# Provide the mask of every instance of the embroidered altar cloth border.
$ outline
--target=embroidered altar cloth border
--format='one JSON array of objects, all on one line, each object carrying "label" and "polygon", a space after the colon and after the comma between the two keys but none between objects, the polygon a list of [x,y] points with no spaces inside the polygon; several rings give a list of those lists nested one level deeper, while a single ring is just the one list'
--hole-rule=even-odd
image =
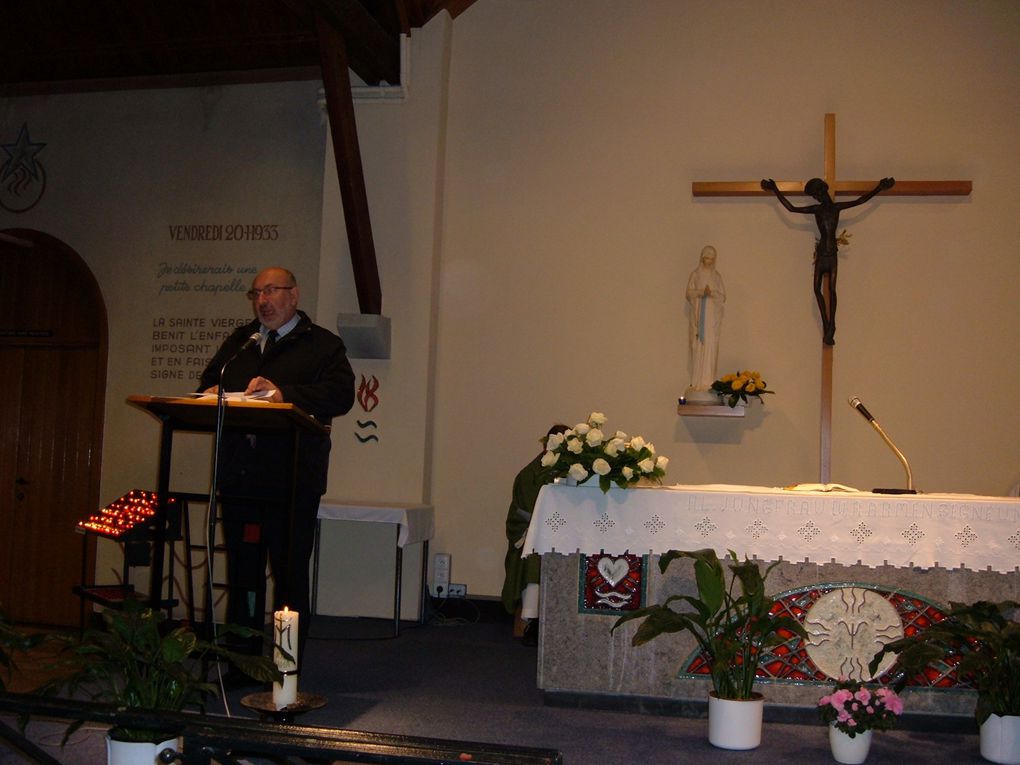
[{"label": "embroidered altar cloth border", "polygon": [[1008,573],[1017,570],[1020,557],[1020,499],[961,494],[886,495],[867,492],[792,491],[778,488],[726,485],[695,485],[601,490],[597,487],[551,484],[541,489],[522,551],[525,556],[532,553],[640,554],[712,548],[720,554],[728,550],[760,560],[852,564],[987,569]]}]

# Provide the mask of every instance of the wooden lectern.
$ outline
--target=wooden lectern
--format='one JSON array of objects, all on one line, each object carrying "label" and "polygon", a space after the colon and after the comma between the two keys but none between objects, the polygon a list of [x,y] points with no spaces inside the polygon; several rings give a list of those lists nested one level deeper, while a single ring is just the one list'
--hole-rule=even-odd
[{"label": "wooden lectern", "polygon": [[[161,397],[134,395],[126,399],[129,403],[152,414],[161,424],[157,493],[159,499],[152,540],[153,544],[148,598],[150,606],[155,609],[160,607],[167,532],[166,503],[170,495],[170,478],[173,438],[176,431],[215,433],[217,417],[217,400],[215,396],[189,397]],[[223,429],[254,433],[269,431],[287,431],[293,434],[290,513],[293,506],[298,446],[302,433],[329,434],[329,429],[293,404],[228,400],[224,404]],[[212,622],[212,593],[208,592],[206,620]],[[263,580],[256,607],[264,610],[265,593]]]}]

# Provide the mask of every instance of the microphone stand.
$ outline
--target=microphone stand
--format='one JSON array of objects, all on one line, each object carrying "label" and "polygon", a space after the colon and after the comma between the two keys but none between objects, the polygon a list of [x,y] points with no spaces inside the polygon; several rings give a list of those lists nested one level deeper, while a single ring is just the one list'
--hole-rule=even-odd
[{"label": "microphone stand", "polygon": [[871,425],[895,454],[905,469],[907,481],[907,489],[885,489],[877,488],[873,489],[873,493],[897,494],[917,494],[913,482],[912,471],[906,458],[900,450],[887,435],[879,424],[865,407],[858,397],[852,396],[848,401],[850,405],[860,413]]},{"label": "microphone stand", "polygon": [[259,342],[260,332],[255,332],[248,339],[222,366],[218,374],[216,411],[213,450],[213,460],[210,492],[208,500],[206,549],[207,561],[207,580],[205,618],[206,634],[210,636],[212,643],[216,641],[216,627],[213,615],[213,590],[214,586],[213,565],[214,542],[216,530],[218,487],[218,477],[221,441],[226,407],[223,377],[227,366],[242,353]]}]

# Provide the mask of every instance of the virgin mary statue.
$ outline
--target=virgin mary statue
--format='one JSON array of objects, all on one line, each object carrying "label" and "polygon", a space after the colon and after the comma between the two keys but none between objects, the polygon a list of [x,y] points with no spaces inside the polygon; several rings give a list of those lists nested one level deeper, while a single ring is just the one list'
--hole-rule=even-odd
[{"label": "virgin mary statue", "polygon": [[719,342],[725,299],[725,290],[722,277],[715,268],[717,253],[713,246],[705,246],[701,252],[699,266],[690,274],[686,291],[686,298],[689,304],[690,325],[689,332],[689,354],[691,381],[685,395],[687,401],[718,401],[718,396],[710,390],[716,378]]}]

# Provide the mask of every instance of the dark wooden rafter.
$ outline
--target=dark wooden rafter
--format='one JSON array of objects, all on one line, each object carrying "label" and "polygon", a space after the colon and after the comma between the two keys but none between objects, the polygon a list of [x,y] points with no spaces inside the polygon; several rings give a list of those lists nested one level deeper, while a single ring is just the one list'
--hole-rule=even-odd
[{"label": "dark wooden rafter", "polygon": [[346,41],[350,68],[367,85],[400,84],[400,35],[411,33],[445,10],[454,18],[471,6],[474,0],[204,0],[170,3],[159,0],[95,0],[86,4],[76,0],[49,0],[45,3],[9,3],[0,26],[0,96],[8,96],[136,88],[140,89],[315,78],[318,73],[316,14],[328,20]]},{"label": "dark wooden rafter", "polygon": [[[314,26],[301,24],[290,10],[272,3],[257,3],[258,11],[239,19],[236,5],[225,10],[219,6],[162,4],[147,0],[138,0],[115,10],[109,4],[92,3],[66,9],[66,18],[56,21],[31,15],[26,4],[18,4],[10,27],[0,29],[0,95],[7,96],[102,90],[144,89],[317,78],[318,54]],[[59,17],[64,10],[57,8],[52,14]]]},{"label": "dark wooden rafter", "polygon": [[[347,65],[369,85],[378,85],[384,82],[393,85],[400,84],[400,45],[398,32],[386,29],[370,14],[359,0],[311,0],[320,32],[320,46],[322,40],[321,21],[325,20],[333,29],[338,37],[346,43]],[[321,55],[325,55],[325,50],[320,50]]]},{"label": "dark wooden rafter", "polygon": [[381,314],[382,297],[356,125],[345,40],[333,25],[318,15],[316,19],[322,63],[322,73],[331,133],[355,283],[361,314]]}]

